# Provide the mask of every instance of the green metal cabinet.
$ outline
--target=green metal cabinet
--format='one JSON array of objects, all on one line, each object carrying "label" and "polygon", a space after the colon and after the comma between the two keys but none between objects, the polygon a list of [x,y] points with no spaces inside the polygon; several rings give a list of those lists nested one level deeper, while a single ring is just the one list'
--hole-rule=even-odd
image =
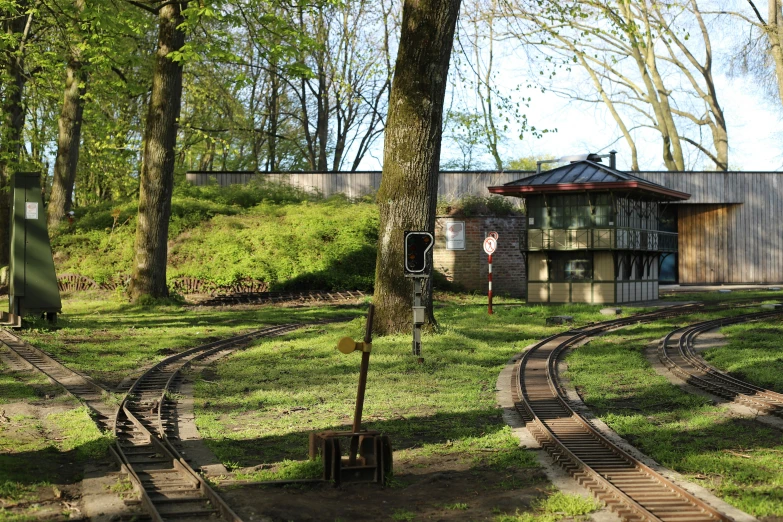
[{"label": "green metal cabinet", "polygon": [[11,229],[9,294],[10,304],[9,313],[21,316],[38,313],[45,313],[50,321],[54,320],[56,314],[61,312],[61,302],[47,227],[46,210],[43,205],[40,178],[40,173],[17,173],[12,176],[11,184],[13,191],[11,211]]}]

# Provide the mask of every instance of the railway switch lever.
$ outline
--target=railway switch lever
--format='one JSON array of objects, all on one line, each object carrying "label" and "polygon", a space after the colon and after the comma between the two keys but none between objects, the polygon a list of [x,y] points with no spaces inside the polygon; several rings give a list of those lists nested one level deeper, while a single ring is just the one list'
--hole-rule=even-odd
[{"label": "railway switch lever", "polygon": [[355,341],[350,337],[343,337],[338,341],[337,348],[341,353],[348,354],[357,351],[365,352],[369,353],[372,347],[372,343],[359,342]]},{"label": "railway switch lever", "polygon": [[[387,476],[392,471],[392,448],[388,437],[377,431],[370,431],[361,429],[361,422],[372,343],[372,326],[375,306],[371,304],[368,311],[364,341],[358,342],[349,337],[342,337],[337,344],[337,350],[346,355],[358,350],[362,355],[352,431],[330,431],[311,433],[309,439],[309,453],[311,460],[321,456],[324,466],[323,479],[333,481],[336,485],[343,481],[368,481],[385,484]],[[340,439],[348,439],[349,451],[347,457],[343,456],[340,447]]]}]

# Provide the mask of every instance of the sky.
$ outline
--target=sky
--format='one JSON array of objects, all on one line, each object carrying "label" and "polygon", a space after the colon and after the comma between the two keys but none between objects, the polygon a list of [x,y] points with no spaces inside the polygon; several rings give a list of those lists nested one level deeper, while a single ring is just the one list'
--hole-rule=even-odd
[{"label": "sky", "polygon": [[[608,112],[602,105],[591,107],[571,103],[554,94],[543,94],[535,93],[530,108],[526,110],[530,123],[543,127],[554,127],[558,130],[539,139],[531,138],[523,140],[509,139],[506,145],[509,157],[540,156],[561,156],[591,152],[607,153],[611,150],[618,150],[617,163],[619,169],[630,169],[630,151]],[[754,92],[751,80],[718,75],[715,79],[727,121],[730,147],[729,160],[732,170],[783,170],[783,112],[771,101],[758,92]],[[649,132],[648,139],[636,141],[639,151],[640,170],[665,170],[660,151],[661,147],[660,138]],[[700,162],[691,165],[691,170],[700,170],[704,165]],[[705,167],[710,169],[711,161]]]},{"label": "sky", "polygon": [[[729,162],[731,170],[760,171],[783,171],[783,108],[778,98],[770,99],[754,85],[754,80],[746,77],[731,77],[728,73],[727,59],[737,46],[732,42],[735,27],[714,25],[710,31],[715,59],[713,74],[717,92],[728,125],[729,145]],[[553,93],[521,87],[517,98],[531,97],[530,106],[520,108],[527,116],[529,125],[558,130],[537,139],[527,133],[522,140],[518,139],[519,130],[512,126],[501,148],[501,156],[507,160],[525,157],[559,157],[576,154],[617,152],[617,168],[628,170],[631,166],[630,151],[610,114],[603,104],[590,105],[573,102]],[[496,49],[496,63],[503,67],[496,70],[497,90],[502,93],[517,92],[515,87],[529,84],[527,58],[514,49]],[[639,131],[636,139],[640,170],[665,170],[661,155],[661,137],[654,130]],[[451,86],[445,104],[453,104],[452,96],[458,96],[469,106],[477,107],[476,95],[463,85]],[[693,154],[686,161],[686,170],[711,170],[714,164],[702,155]],[[381,169],[382,140],[378,140],[372,154],[363,161],[362,168]],[[459,148],[445,136],[442,146],[442,161],[456,158],[460,153]],[[569,75],[556,76],[559,82],[577,82],[586,80],[579,69]],[[494,168],[494,163],[486,153],[473,169]],[[450,77],[454,78],[454,61]],[[709,143],[709,136],[704,136],[704,142]]]}]

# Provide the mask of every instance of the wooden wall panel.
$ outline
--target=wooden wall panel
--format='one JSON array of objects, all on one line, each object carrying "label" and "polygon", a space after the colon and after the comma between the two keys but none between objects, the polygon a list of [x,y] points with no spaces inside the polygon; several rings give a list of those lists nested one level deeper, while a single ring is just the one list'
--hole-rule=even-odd
[{"label": "wooden wall panel", "polygon": [[[692,193],[691,199],[678,205],[685,220],[681,225],[687,235],[679,237],[680,257],[680,278],[682,283],[783,283],[783,227],[779,226],[783,215],[783,172],[704,172],[672,173],[646,172],[637,175],[676,190]],[[723,211],[696,216],[697,212],[706,212],[717,205],[724,207]]]},{"label": "wooden wall panel", "polygon": [[548,283],[528,283],[527,296],[527,302],[548,302],[549,298]]},{"label": "wooden wall panel", "polygon": [[679,259],[679,271],[680,283],[686,284],[703,283],[715,284],[732,282],[728,278],[729,268],[729,244],[727,240],[731,212],[734,206],[720,205],[682,205],[678,207]]}]

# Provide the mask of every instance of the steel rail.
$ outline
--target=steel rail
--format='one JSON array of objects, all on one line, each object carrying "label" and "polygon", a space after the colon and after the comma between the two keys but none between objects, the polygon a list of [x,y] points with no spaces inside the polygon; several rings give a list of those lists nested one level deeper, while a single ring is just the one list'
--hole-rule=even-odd
[{"label": "steel rail", "polygon": [[710,365],[695,352],[694,344],[696,337],[707,331],[729,325],[763,320],[783,316],[783,310],[754,313],[702,322],[672,331],[658,344],[658,356],[662,363],[673,373],[686,382],[716,395],[748,406],[763,413],[783,417],[783,395],[731,376]]},{"label": "steel rail", "polygon": [[306,325],[300,324],[288,324],[260,329],[240,336],[199,346],[164,359],[145,372],[129,389],[116,413],[114,428],[117,439],[117,449],[123,462],[131,471],[130,476],[146,510],[156,522],[170,519],[209,520],[221,519],[231,522],[240,522],[240,518],[195,470],[191,468],[176,447],[171,420],[166,418],[165,408],[168,401],[167,394],[172,391],[181,371],[194,361],[224,351],[229,351],[258,338],[278,336]]},{"label": "steel rail", "polygon": [[0,342],[8,348],[15,356],[24,361],[55,383],[60,385],[70,395],[86,405],[93,413],[93,420],[104,430],[111,429],[111,420],[116,409],[105,401],[109,392],[94,381],[88,377],[67,367],[54,357],[42,350],[24,341],[19,337],[4,329],[0,329]]},{"label": "steel rail", "polygon": [[640,322],[648,322],[696,311],[698,306],[683,305],[627,318],[608,321],[554,335],[542,340],[525,353],[515,366],[512,378],[512,393],[516,408],[524,420],[528,429],[545,450],[581,484],[589,489],[624,520],[633,521],[696,522],[726,521],[730,519],[639,461],[610,441],[571,408],[557,374],[557,361],[562,351],[578,342],[606,331]]}]

